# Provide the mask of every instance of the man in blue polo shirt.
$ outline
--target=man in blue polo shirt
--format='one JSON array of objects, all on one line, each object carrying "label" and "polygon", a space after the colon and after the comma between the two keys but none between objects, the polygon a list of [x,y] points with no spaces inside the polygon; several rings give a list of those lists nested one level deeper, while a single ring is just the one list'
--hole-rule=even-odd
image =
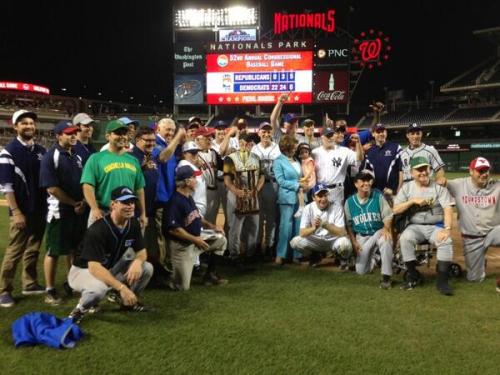
[{"label": "man in blue polo shirt", "polygon": [[46,239],[47,251],[44,261],[44,267],[46,287],[45,303],[57,306],[61,301],[55,287],[55,279],[58,256],[66,256],[69,271],[71,257],[81,241],[85,232],[88,208],[83,198],[83,193],[80,183],[83,165],[82,158],[73,150],[77,140],[78,127],[73,125],[68,121],[61,121],[53,128],[57,138],[57,142],[44,156],[41,163],[40,176],[40,187],[45,188],[49,194],[48,202],[47,227],[47,235]]},{"label": "man in blue polo shirt", "polygon": [[97,151],[91,142],[92,137],[94,128],[93,128],[95,121],[88,114],[84,113],[79,113],[74,117],[72,121],[73,125],[79,127],[79,131],[77,134],[77,143],[73,147],[74,153],[80,156],[84,165],[90,156]]},{"label": "man in blue polo shirt", "polygon": [[366,165],[367,169],[372,170],[375,177],[374,182],[372,187],[377,189],[385,195],[390,201],[397,192],[402,183],[402,175],[400,155],[401,149],[400,145],[392,142],[387,141],[387,130],[383,124],[377,123],[372,128],[372,135],[375,141],[371,148],[366,153]]},{"label": "man in blue polo shirt", "polygon": [[17,265],[22,258],[23,262],[22,284],[24,295],[41,294],[46,290],[37,283],[37,261],[45,227],[46,197],[45,190],[39,188],[39,177],[40,161],[47,150],[34,142],[37,114],[23,110],[19,110],[12,115],[12,123],[17,136],[0,152],[0,191],[4,194],[8,204],[10,217],[9,232],[10,241],[5,251],[0,274],[0,307],[12,307],[15,303],[11,295],[13,288],[13,281]]}]

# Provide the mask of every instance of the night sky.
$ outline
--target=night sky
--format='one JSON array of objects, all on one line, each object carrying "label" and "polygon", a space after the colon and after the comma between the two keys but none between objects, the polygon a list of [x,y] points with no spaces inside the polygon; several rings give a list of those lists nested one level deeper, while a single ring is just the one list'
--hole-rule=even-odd
[{"label": "night sky", "polygon": [[[97,93],[101,91],[103,100],[128,101],[132,95],[134,103],[153,104],[162,98],[168,104],[172,102],[172,2],[155,0],[47,1],[3,0],[0,27],[0,80],[24,81],[49,86],[54,94],[62,94],[61,88],[67,88],[67,95],[98,98]],[[337,10],[337,25],[356,35],[371,28],[382,31],[390,36],[393,49],[390,62],[381,67],[363,75],[353,100],[354,104],[363,105],[371,98],[383,98],[384,85],[390,90],[405,89],[412,98],[418,94],[422,99],[428,92],[430,79],[438,87],[496,52],[492,45],[472,35],[472,30],[500,26],[500,1],[328,1],[305,1],[265,1],[261,6],[263,29],[272,28],[273,11],[299,12],[305,9],[320,11],[332,8]],[[183,7],[197,3],[176,1]],[[224,4],[228,2],[210,2]]]}]

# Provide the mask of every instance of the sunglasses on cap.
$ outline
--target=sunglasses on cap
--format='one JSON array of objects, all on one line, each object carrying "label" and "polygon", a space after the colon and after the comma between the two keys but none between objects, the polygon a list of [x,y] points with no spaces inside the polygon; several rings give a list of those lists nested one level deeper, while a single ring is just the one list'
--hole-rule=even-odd
[{"label": "sunglasses on cap", "polygon": [[339,132],[345,133],[346,131],[346,127],[342,126],[340,127],[334,128],[334,133],[341,133]]}]

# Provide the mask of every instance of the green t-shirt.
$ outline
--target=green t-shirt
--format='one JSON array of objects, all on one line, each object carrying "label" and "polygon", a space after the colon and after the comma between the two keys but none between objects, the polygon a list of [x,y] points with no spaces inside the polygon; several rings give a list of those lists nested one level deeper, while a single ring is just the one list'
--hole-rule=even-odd
[{"label": "green t-shirt", "polygon": [[85,165],[82,173],[81,184],[88,184],[94,186],[95,190],[95,196],[99,207],[109,209],[111,193],[114,189],[120,186],[125,186],[134,191],[144,188],[145,182],[142,171],[137,159],[133,156],[127,153],[118,155],[109,151],[103,151],[92,154]]}]

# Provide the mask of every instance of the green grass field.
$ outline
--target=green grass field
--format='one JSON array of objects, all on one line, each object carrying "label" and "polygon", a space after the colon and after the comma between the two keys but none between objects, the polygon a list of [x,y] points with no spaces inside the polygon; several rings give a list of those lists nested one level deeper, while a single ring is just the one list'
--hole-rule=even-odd
[{"label": "green grass field", "polygon": [[[81,323],[86,337],[73,350],[55,350],[40,346],[15,349],[12,343],[10,326],[15,319],[29,311],[47,311],[64,318],[78,301],[75,297],[56,308],[44,305],[40,296],[21,298],[19,281],[14,294],[19,301],[15,308],[0,310],[0,374],[143,374],[164,372],[170,374],[432,374],[498,374],[500,366],[500,297],[494,290],[492,276],[478,286],[455,280],[456,295],[452,297],[439,296],[431,279],[418,290],[407,292],[399,290],[399,284],[387,292],[378,288],[379,274],[362,277],[329,269],[310,269],[294,266],[278,269],[265,265],[250,274],[238,275],[227,269],[222,273],[230,278],[230,284],[223,287],[205,287],[196,285],[188,292],[146,291],[145,300],[155,311],[142,314],[122,313],[106,301],[100,313],[88,317]],[[6,209],[1,208],[0,216],[0,257],[7,242]]]}]

